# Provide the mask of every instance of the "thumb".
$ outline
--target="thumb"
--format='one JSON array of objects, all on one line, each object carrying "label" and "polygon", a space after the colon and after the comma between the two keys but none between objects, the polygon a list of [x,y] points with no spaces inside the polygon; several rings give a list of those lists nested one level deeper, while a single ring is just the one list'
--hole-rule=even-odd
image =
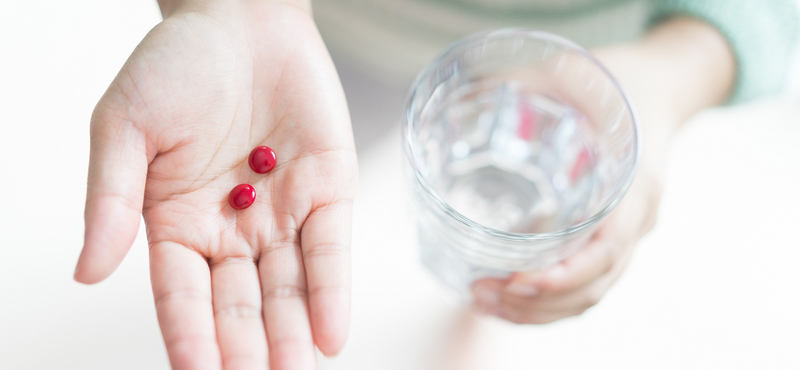
[{"label": "thumb", "polygon": [[84,245],[77,264],[74,276],[76,281],[88,284],[96,283],[106,278],[116,269],[130,248],[137,234],[143,201],[148,162],[146,151],[146,135],[121,113],[128,109],[113,109],[112,105],[104,104],[105,96],[98,105],[93,115],[91,125],[91,147],[85,211],[85,228]]}]

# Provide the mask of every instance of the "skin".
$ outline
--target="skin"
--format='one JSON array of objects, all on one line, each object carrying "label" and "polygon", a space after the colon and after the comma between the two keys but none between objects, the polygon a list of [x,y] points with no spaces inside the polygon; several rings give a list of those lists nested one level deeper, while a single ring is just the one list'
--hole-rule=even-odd
[{"label": "skin", "polygon": [[[338,77],[311,18],[309,2],[299,0],[161,0],[163,19],[140,43],[96,107],[91,124],[91,150],[86,209],[85,244],[76,268],[75,280],[95,284],[110,275],[124,257],[136,237],[140,214],[144,216],[150,249],[152,283],[158,318],[173,369],[314,369],[314,345],[326,355],[336,354],[344,345],[349,324],[350,278],[349,251],[352,202],[356,184],[357,168],[349,117]],[[645,148],[639,173],[627,196],[582,251],[548,270],[516,274],[507,280],[481,280],[474,287],[480,309],[518,323],[543,323],[578,314],[598,301],[623,270],[637,240],[653,226],[663,177],[662,171],[668,138],[679,125],[698,110],[722,102],[732,88],[735,65],[722,37],[702,22],[676,18],[661,25],[640,42],[595,51],[629,92],[641,116]],[[278,166],[268,175],[254,174],[246,163],[251,148],[267,144],[278,153]],[[259,194],[254,206],[238,212],[227,206],[227,193],[238,183],[251,183]]]},{"label": "skin", "polygon": [[[121,262],[135,238],[141,214],[144,218],[150,251],[151,279],[158,319],[173,369],[315,369],[315,345],[326,355],[334,355],[343,347],[349,326],[351,209],[358,174],[349,116],[337,74],[313,22],[307,1],[160,1],[164,18],[139,44],[95,108],[91,124],[91,149],[85,217],[85,244],[76,267],[75,280],[89,284],[104,280]],[[274,148],[279,165],[269,174],[259,176],[248,167],[249,151],[262,144]],[[227,204],[228,192],[239,183],[250,183],[259,194],[252,207],[237,212]]]},{"label": "skin", "polygon": [[579,252],[559,263],[540,271],[515,273],[507,279],[483,279],[473,284],[476,308],[483,313],[494,315],[516,323],[541,324],[580,314],[597,303],[623,272],[633,253],[637,242],[654,226],[663,186],[667,147],[671,136],[687,119],[700,110],[724,102],[732,90],[735,80],[735,60],[725,39],[711,26],[692,18],[673,18],[662,23],[637,42],[595,50],[593,54],[611,71],[629,95],[638,113],[641,125],[642,151],[637,175],[624,199],[604,221],[588,243]]}]

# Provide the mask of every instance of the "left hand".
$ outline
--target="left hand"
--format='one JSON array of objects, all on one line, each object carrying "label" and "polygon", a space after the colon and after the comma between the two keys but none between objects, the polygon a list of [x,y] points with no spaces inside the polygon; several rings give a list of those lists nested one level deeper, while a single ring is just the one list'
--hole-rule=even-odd
[{"label": "left hand", "polygon": [[596,57],[613,72],[633,101],[638,114],[642,145],[636,177],[623,199],[594,232],[587,243],[573,255],[555,264],[536,271],[517,272],[505,279],[489,278],[480,280],[473,284],[476,308],[483,313],[499,316],[512,322],[541,324],[580,314],[597,303],[623,272],[631,257],[638,240],[652,228],[655,222],[662,187],[661,172],[669,133],[661,130],[674,126],[677,119],[670,111],[664,100],[657,97],[654,89],[642,82],[647,80],[641,77],[642,70],[636,68],[643,56],[637,50],[630,48],[595,51]]},{"label": "left hand", "polygon": [[640,171],[624,199],[602,224],[587,245],[574,255],[541,271],[516,273],[507,279],[483,279],[473,285],[475,304],[480,311],[517,323],[541,324],[580,314],[597,303],[623,272],[639,239],[652,228],[655,222],[661,190],[660,181],[649,173]]},{"label": "left hand", "polygon": [[654,226],[663,182],[663,172],[669,139],[674,131],[691,116],[702,109],[725,101],[733,87],[736,74],[735,60],[725,38],[713,27],[697,19],[674,17],[663,22],[637,43],[616,46],[594,51],[595,55],[612,73],[625,89],[637,110],[640,121],[642,150],[636,177],[625,197],[603,222],[587,244],[575,254],[559,263],[539,271],[514,273],[507,279],[483,279],[472,285],[478,310],[518,323],[547,323],[580,314],[597,303],[623,272],[631,257],[638,240]]}]

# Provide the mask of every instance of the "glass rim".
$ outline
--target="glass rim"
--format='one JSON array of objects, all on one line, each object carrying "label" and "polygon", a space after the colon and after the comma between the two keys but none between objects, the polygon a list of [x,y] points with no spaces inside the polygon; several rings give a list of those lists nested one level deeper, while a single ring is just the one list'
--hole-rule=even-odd
[{"label": "glass rim", "polygon": [[[523,28],[506,28],[481,32],[467,36],[450,45],[422,70],[413,83],[407,99],[403,129],[404,152],[412,168],[415,180],[440,211],[454,219],[462,225],[499,239],[517,242],[542,241],[562,239],[594,226],[615,208],[627,192],[637,172],[640,150],[639,120],[627,94],[613,75],[589,51],[572,41],[560,36],[546,32]],[[573,226],[559,230],[541,233],[518,233],[503,231],[486,226],[465,216],[447,203],[429,185],[420,172],[411,143],[411,132],[414,123],[412,105],[418,95],[421,82],[430,76],[445,59],[478,40],[492,38],[505,38],[511,36],[520,36],[525,38],[554,43],[577,53],[600,69],[611,82],[623,99],[632,121],[634,139],[633,143],[634,157],[631,170],[623,182],[611,195],[611,201],[600,210],[585,220]]]}]

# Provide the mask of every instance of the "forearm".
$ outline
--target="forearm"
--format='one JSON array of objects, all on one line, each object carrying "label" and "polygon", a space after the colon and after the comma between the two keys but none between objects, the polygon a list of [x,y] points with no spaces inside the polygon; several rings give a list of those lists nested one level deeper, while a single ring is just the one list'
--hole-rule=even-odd
[{"label": "forearm", "polygon": [[736,76],[735,58],[725,38],[713,27],[701,21],[689,18],[675,18],[664,23],[656,28],[643,39],[638,47],[643,55],[650,60],[650,65],[662,99],[676,109],[679,121],[684,121],[699,110],[722,103],[727,100],[733,88]]},{"label": "forearm", "polygon": [[178,12],[185,11],[193,11],[205,9],[211,9],[222,6],[230,6],[247,8],[278,4],[293,6],[309,13],[311,12],[311,0],[157,0],[159,6],[163,17],[166,18]]},{"label": "forearm", "polygon": [[642,145],[641,170],[654,173],[660,178],[669,139],[677,128],[690,117],[702,109],[722,103],[727,99],[734,85],[736,73],[735,59],[725,39],[712,27],[700,21],[689,18],[674,18],[659,25],[638,42],[594,50],[596,55],[618,79],[630,97],[638,114],[641,126]]},{"label": "forearm", "polygon": [[734,86],[736,69],[734,57],[725,39],[711,26],[700,21],[689,18],[674,18],[663,23],[655,28],[638,42],[596,50],[598,57],[606,63],[613,73],[625,86],[635,100],[641,100],[642,104],[662,106],[674,112],[676,118],[683,121],[701,109],[724,102]]}]

